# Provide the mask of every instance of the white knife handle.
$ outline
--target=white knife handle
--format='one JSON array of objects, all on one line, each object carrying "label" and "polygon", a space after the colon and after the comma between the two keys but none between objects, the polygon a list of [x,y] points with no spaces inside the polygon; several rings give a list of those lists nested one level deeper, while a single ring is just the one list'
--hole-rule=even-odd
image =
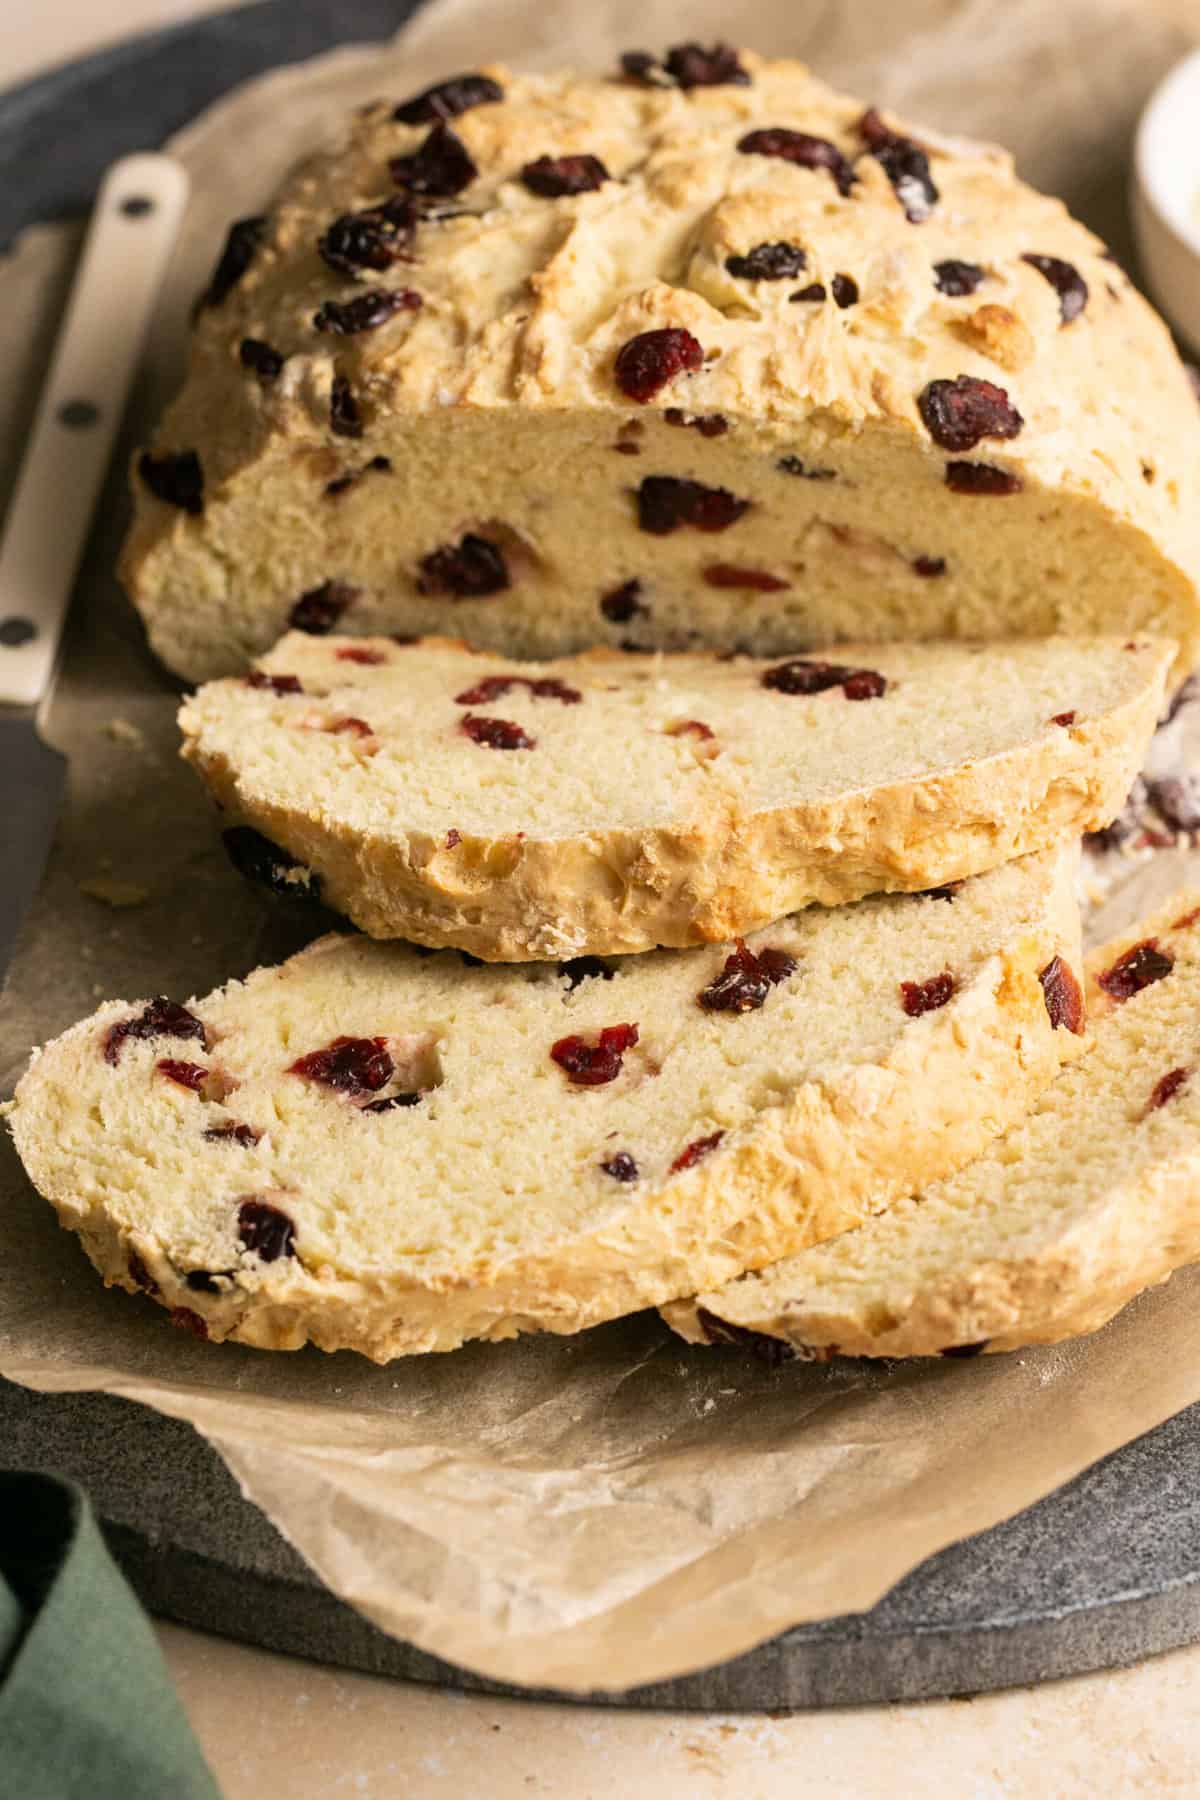
[{"label": "white knife handle", "polygon": [[189,182],[181,166],[166,156],[147,153],[127,156],[111,166],[101,186],[74,284],[0,542],[0,701],[32,706],[49,690],[73,583],[143,343],[187,201]]}]

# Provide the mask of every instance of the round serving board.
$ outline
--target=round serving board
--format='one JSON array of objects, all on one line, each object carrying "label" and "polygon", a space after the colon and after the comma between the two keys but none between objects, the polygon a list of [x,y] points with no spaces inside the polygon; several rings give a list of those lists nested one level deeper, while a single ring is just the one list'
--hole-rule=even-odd
[{"label": "round serving board", "polygon": [[[936,1556],[905,1579],[872,1611],[799,1628],[719,1668],[603,1700],[615,1704],[721,1709],[765,1709],[899,1700],[967,1693],[1122,1664],[1200,1638],[1200,1406],[1108,1458],[1018,1518]],[[139,1406],[98,1394],[41,1395],[0,1381],[0,1468],[46,1469],[75,1479],[89,1491],[116,1555],[146,1605],[157,1614],[269,1648],[372,1672],[491,1692],[507,1692],[383,1634],[329,1593],[259,1511],[244,1499],[224,1464],[190,1427]],[[127,150],[154,147],[234,83],[277,64],[303,59],[344,41],[386,38],[415,10],[414,0],[269,0],[118,46],[0,96],[0,163],[11,175],[0,187],[0,250],[27,224],[85,210],[106,164]]]}]

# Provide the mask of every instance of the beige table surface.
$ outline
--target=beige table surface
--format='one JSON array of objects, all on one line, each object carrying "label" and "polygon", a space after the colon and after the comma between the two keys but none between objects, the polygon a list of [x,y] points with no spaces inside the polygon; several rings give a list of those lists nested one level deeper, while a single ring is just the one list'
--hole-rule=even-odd
[{"label": "beige table surface", "polygon": [[[1133,1669],[968,1700],[770,1717],[622,1714],[600,1709],[482,1700],[323,1669],[164,1624],[158,1634],[181,1697],[227,1800],[324,1800],[327,1795],[386,1800],[487,1796],[489,1800],[696,1796],[698,1800],[806,1800],[943,1795],[952,1800],[1104,1800],[1108,1796],[1200,1794],[1200,1647],[1166,1655]],[[6,85],[125,35],[229,5],[226,0],[0,0],[0,83]]]}]

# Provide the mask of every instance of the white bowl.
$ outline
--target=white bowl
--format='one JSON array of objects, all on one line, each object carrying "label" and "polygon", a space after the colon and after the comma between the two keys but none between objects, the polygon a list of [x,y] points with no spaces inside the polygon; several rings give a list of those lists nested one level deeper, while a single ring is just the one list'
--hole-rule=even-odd
[{"label": "white bowl", "polygon": [[1200,50],[1181,61],[1156,88],[1143,112],[1136,135],[1132,203],[1134,227],[1147,287],[1167,317],[1194,350],[1200,351]]}]

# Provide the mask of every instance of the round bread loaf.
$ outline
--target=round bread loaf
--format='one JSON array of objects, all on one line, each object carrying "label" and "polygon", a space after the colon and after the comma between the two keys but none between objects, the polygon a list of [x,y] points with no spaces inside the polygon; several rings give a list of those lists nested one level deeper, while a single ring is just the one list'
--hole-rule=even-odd
[{"label": "round bread loaf", "polygon": [[796,63],[683,45],[662,60],[635,56],[608,79],[488,70],[359,110],[338,141],[296,170],[265,218],[236,225],[199,312],[186,387],[135,466],[136,512],[123,575],[163,660],[190,679],[235,671],[292,623],[334,618],[346,632],[452,633],[517,656],[559,655],[598,642],[678,649],[707,644],[774,656],[837,641],[1153,629],[1179,641],[1181,669],[1197,658],[1200,414],[1166,330],[1091,232],[1016,179],[1007,153],[912,126],[831,91]]}]

